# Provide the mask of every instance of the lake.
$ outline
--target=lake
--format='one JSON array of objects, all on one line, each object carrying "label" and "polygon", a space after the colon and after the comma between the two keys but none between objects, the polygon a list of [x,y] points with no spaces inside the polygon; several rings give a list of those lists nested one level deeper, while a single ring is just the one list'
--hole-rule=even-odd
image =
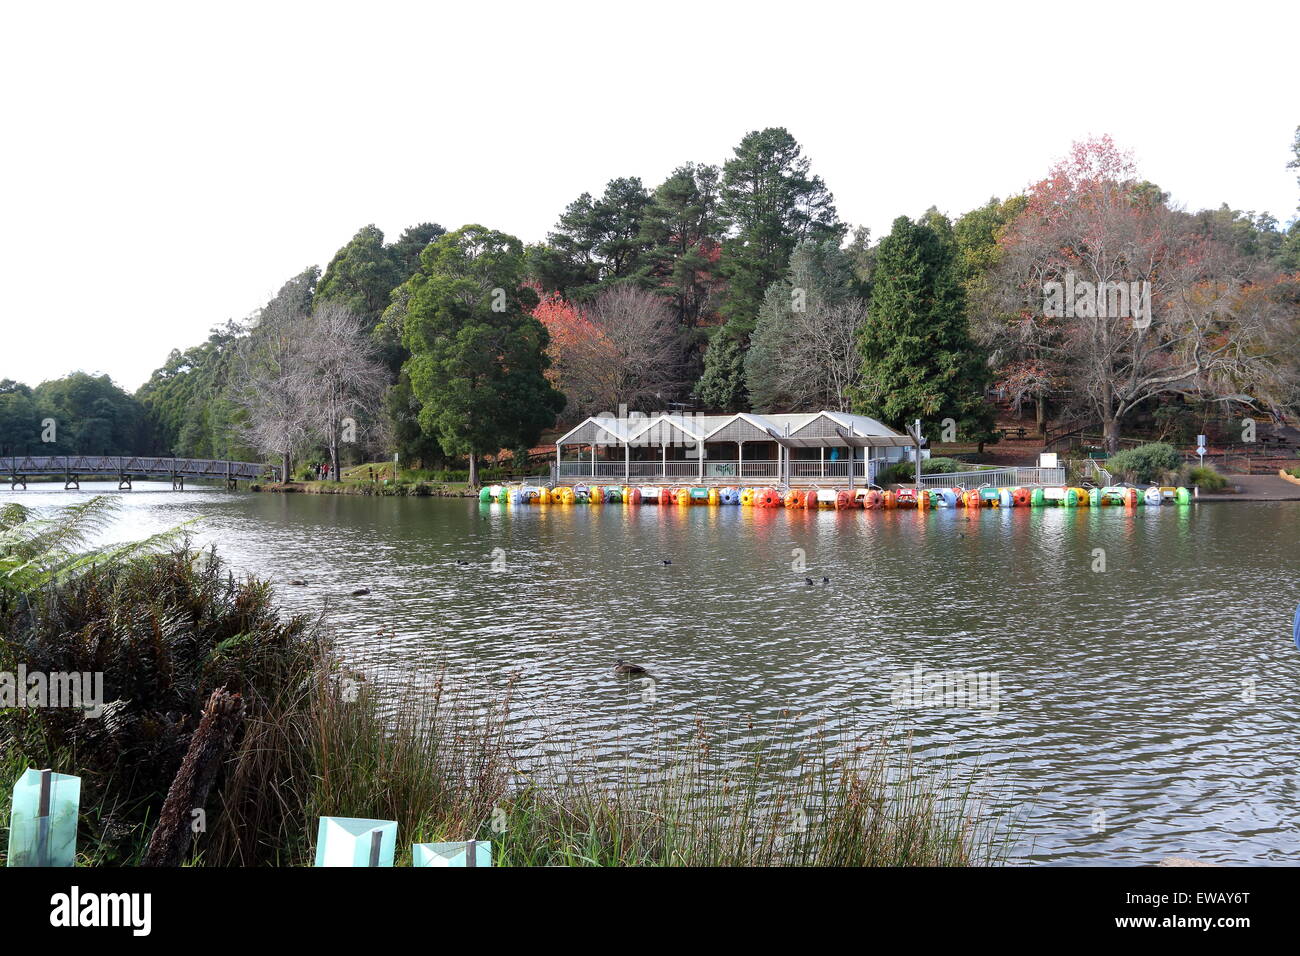
[{"label": "lake", "polygon": [[[1152,863],[1171,853],[1222,863],[1295,863],[1300,779],[1300,658],[1289,631],[1300,592],[1300,503],[1232,503],[1146,509],[1042,509],[845,512],[694,508],[483,505],[473,500],[258,494],[137,483],[107,538],[132,540],[201,516],[195,532],[237,567],[271,579],[287,609],[315,612],[327,603],[344,646],[361,657],[414,673],[432,672],[437,663],[494,693],[514,680],[516,728],[528,757],[575,748],[609,760],[653,752],[657,742],[688,739],[700,719],[730,741],[910,731],[918,752],[961,760],[1011,789],[1005,808],[1024,814],[1013,863]],[[974,672],[997,695],[975,706],[899,707],[900,679],[921,672]],[[0,496],[41,507],[84,500],[91,490],[116,494],[115,484],[86,484],[78,494],[52,484]],[[652,704],[638,684],[612,678],[610,667],[618,657],[642,664],[654,674]]]}]

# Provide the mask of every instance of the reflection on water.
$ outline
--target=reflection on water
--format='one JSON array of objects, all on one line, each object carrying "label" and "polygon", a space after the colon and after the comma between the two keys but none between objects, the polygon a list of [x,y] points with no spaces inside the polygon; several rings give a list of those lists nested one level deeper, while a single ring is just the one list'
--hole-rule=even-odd
[{"label": "reflection on water", "polygon": [[[536,754],[577,745],[615,758],[648,752],[662,739],[686,741],[700,716],[719,728],[754,728],[753,735],[869,734],[890,724],[911,731],[921,752],[943,752],[982,766],[1033,804],[1020,858],[1064,862],[1151,862],[1171,852],[1222,862],[1295,862],[1295,803],[1300,796],[1300,659],[1288,625],[1299,596],[1300,504],[1241,504],[1152,509],[818,512],[726,508],[508,507],[478,501],[254,494],[137,485],[109,537],[135,539],[201,514],[198,536],[238,566],[282,584],[303,577],[309,586],[279,588],[284,605],[314,612],[326,601],[349,649],[418,672],[439,662],[492,690],[516,678],[517,729]],[[998,710],[893,707],[894,678],[919,666],[928,671],[971,671],[998,676]],[[51,485],[0,495],[0,502],[63,503],[114,487],[105,483],[71,494]],[[654,673],[654,704],[647,704],[640,683],[614,680],[609,667],[620,657],[646,665]],[[807,571],[795,571],[796,548],[806,555]],[[1108,570],[1091,571],[1100,547]]]}]

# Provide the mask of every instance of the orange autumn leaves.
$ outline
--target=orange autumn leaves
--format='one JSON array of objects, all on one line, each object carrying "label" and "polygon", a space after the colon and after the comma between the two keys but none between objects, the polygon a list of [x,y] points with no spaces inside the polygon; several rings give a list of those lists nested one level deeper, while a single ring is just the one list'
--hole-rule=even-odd
[{"label": "orange autumn leaves", "polygon": [[546,374],[551,383],[566,394],[568,412],[576,413],[587,408],[595,398],[593,392],[600,391],[595,383],[620,365],[619,350],[603,329],[577,306],[569,302],[558,292],[542,293],[539,289],[540,302],[532,314],[545,326],[549,334],[547,352],[551,362]]}]

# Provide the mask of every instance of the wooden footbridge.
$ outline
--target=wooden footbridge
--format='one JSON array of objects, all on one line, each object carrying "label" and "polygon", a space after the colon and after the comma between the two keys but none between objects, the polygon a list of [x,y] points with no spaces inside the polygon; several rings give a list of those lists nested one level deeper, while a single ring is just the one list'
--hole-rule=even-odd
[{"label": "wooden footbridge", "polygon": [[26,490],[28,477],[47,475],[63,476],[65,490],[78,489],[80,478],[103,475],[117,477],[119,490],[131,490],[133,478],[170,480],[174,490],[183,490],[186,478],[224,481],[227,488],[234,489],[240,481],[280,481],[280,468],[267,464],[220,460],[134,456],[20,456],[0,457],[0,476],[6,476],[12,490],[21,487]]}]

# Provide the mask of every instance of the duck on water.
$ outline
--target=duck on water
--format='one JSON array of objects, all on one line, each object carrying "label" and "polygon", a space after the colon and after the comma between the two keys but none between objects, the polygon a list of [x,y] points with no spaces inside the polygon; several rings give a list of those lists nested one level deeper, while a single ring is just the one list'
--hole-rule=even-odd
[{"label": "duck on water", "polygon": [[648,670],[636,664],[619,659],[612,668],[616,675],[628,677],[637,676],[649,676]]}]

